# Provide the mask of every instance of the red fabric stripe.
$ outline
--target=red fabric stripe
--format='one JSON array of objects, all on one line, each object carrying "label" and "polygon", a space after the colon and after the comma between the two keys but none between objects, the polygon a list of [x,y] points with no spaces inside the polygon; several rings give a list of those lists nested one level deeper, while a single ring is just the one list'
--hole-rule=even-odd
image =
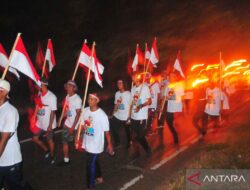
[{"label": "red fabric stripe", "polygon": [[26,58],[32,71],[34,76],[35,76],[36,80],[39,81],[40,79],[40,78],[33,66],[32,62],[31,61],[24,45],[21,37],[20,36],[16,45],[15,50],[20,52],[20,53],[24,54],[24,55]]},{"label": "red fabric stripe", "polygon": [[55,66],[56,64],[54,54],[53,47],[51,39],[49,39],[48,42],[48,49],[50,49],[51,57],[52,64]]},{"label": "red fabric stripe", "polygon": [[7,58],[8,56],[6,52],[1,43],[0,44],[0,53],[4,54]]}]

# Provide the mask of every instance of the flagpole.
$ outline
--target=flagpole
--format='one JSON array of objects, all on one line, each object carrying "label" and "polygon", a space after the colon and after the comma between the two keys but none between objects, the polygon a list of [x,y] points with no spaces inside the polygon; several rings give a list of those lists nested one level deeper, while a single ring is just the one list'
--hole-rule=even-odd
[{"label": "flagpole", "polygon": [[50,40],[52,39],[48,39],[47,47],[46,50],[44,60],[42,71],[42,78],[44,75],[46,64],[46,55],[48,48],[49,40]]},{"label": "flagpole", "polygon": [[[79,66],[79,61],[81,53],[81,49],[76,63],[76,64],[73,75],[71,79],[72,80],[74,81],[76,76],[77,71]],[[63,117],[66,107],[66,100],[63,104],[62,114],[61,112],[60,118],[58,123],[58,127],[62,126],[61,125],[61,124]],[[87,39],[86,40],[85,38],[84,43],[87,43]]]},{"label": "flagpole", "polygon": [[[83,104],[81,110],[81,115],[82,115],[83,112],[85,107],[87,95],[89,84],[90,78],[90,74],[93,62],[93,58],[95,49],[95,44],[96,46],[95,40],[92,45],[91,55],[90,60],[90,64],[88,70],[87,79],[86,83],[84,96],[83,99]],[[81,116],[80,117],[80,121],[79,126],[77,131],[76,142],[78,143],[79,141],[82,128],[82,116]],[[78,146],[77,148],[79,148]]]},{"label": "flagpole", "polygon": [[9,68],[10,62],[13,55],[13,53],[19,38],[21,35],[21,33],[18,33],[15,41],[12,49],[9,57],[8,62],[2,75],[1,79],[4,80],[5,77]]},{"label": "flagpole", "polygon": [[144,67],[143,71],[145,72],[146,62],[146,55],[147,47],[147,43],[145,43],[145,49],[144,62]]}]

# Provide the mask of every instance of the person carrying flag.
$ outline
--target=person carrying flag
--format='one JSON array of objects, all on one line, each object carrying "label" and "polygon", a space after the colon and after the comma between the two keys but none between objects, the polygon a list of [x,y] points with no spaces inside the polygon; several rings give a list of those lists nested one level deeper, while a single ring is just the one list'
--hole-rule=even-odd
[{"label": "person carrying flag", "polygon": [[74,136],[76,132],[76,130],[79,124],[79,120],[81,111],[82,101],[79,95],[77,94],[76,93],[78,89],[76,84],[74,81],[70,80],[65,84],[65,89],[67,93],[66,100],[66,108],[65,115],[66,119],[64,123],[64,126],[62,130],[62,137],[63,151],[64,157],[63,162],[60,163],[59,166],[67,165],[70,163],[69,154],[69,142],[73,142],[74,140]]},{"label": "person carrying flag", "polygon": [[137,144],[137,142],[139,142],[146,152],[147,156],[150,157],[152,153],[149,145],[145,137],[146,122],[148,118],[148,109],[152,102],[151,97],[150,91],[148,86],[144,84],[142,84],[141,77],[140,75],[134,74],[132,77],[133,81],[135,85],[134,86],[131,90],[132,105],[131,116],[131,132],[133,144],[135,152],[135,156],[139,155],[139,148]]},{"label": "person carrying flag", "polygon": [[129,112],[129,108],[131,96],[130,92],[126,90],[126,86],[124,80],[118,80],[117,82],[117,86],[118,90],[115,95],[114,108],[112,117],[110,120],[111,126],[112,136],[114,139],[115,146],[117,146],[120,144],[119,131],[123,128],[125,129],[126,137],[126,148],[129,148],[130,146],[130,130],[126,122],[128,118]]},{"label": "person carrying flag", "polygon": [[[53,164],[55,163],[55,153],[54,155],[55,144],[53,138],[53,131],[56,127],[56,115],[55,113],[57,109],[57,99],[55,95],[49,90],[48,89],[48,82],[46,78],[41,78],[41,82],[40,93],[37,99],[36,104],[36,116],[35,128],[38,130],[33,130],[32,129],[33,133],[32,141],[35,143],[45,151],[45,159],[51,158],[50,159],[50,163]],[[49,149],[45,144],[40,138],[44,135],[45,135],[49,146]]]},{"label": "person carrying flag", "polygon": [[0,138],[0,188],[2,189],[3,182],[6,182],[8,186],[11,190],[26,190],[32,188],[23,180],[22,169],[22,156],[20,148],[20,143],[19,145],[17,134],[17,130],[19,119],[19,115],[17,109],[8,102],[8,96],[10,89],[10,85],[8,81],[0,79]]},{"label": "person carrying flag", "polygon": [[[87,162],[86,166],[87,172],[86,178],[87,182],[87,189],[94,189],[96,183],[103,183],[103,179],[100,166],[99,159],[100,155],[104,150],[104,141],[106,136],[107,144],[107,150],[110,155],[114,155],[109,128],[109,122],[108,118],[106,114],[98,105],[100,99],[96,93],[91,93],[88,97],[88,102],[89,106],[84,109],[81,116],[83,137],[82,138],[82,147],[86,152]],[[77,149],[79,145],[77,141],[79,139],[75,139]]]}]

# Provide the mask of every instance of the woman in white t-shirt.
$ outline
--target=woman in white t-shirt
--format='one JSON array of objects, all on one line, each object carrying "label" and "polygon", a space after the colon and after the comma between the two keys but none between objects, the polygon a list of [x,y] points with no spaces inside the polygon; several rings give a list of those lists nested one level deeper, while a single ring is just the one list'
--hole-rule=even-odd
[{"label": "woman in white t-shirt", "polygon": [[126,135],[126,148],[129,148],[130,144],[130,130],[128,126],[126,124],[128,117],[129,113],[130,101],[131,97],[130,92],[125,89],[124,81],[122,80],[118,80],[117,83],[118,90],[115,95],[114,105],[113,116],[110,120],[111,125],[111,129],[112,135],[115,145],[116,146],[120,145],[120,142],[119,133],[122,128],[124,128]]},{"label": "woman in white t-shirt", "polygon": [[[36,130],[32,129],[33,133],[33,136],[32,141],[35,143],[45,151],[45,159],[50,159],[49,161],[51,164],[55,164],[54,147],[55,147],[53,137],[53,131],[56,127],[56,117],[55,113],[57,109],[57,99],[55,95],[50,91],[48,89],[48,82],[46,78],[42,78],[41,80],[41,84],[40,93],[38,97],[39,101],[36,101],[36,118],[35,129]],[[40,137],[44,135],[45,135],[49,146],[49,149],[46,145],[40,138]]]},{"label": "woman in white t-shirt", "polygon": [[[107,151],[112,155],[114,154],[109,131],[109,122],[108,117],[102,109],[97,106],[100,100],[96,93],[91,93],[93,94],[89,94],[88,101],[89,107],[85,108],[82,113],[81,119],[83,127],[83,137],[82,148],[86,151],[87,155],[87,174],[86,178],[87,182],[87,189],[94,189],[95,182],[102,183],[103,179],[99,162],[99,158],[100,154],[104,151],[105,136],[107,141]],[[75,145],[78,147],[78,144]]]},{"label": "woman in white t-shirt", "polygon": [[8,101],[8,94],[10,90],[10,85],[8,81],[0,79],[0,138],[0,189],[2,189],[3,182],[7,183],[10,189],[17,190],[24,190],[28,189],[26,183],[24,183],[22,176],[22,157],[17,135],[17,129],[19,120],[19,116],[18,112],[15,107],[11,105]]}]

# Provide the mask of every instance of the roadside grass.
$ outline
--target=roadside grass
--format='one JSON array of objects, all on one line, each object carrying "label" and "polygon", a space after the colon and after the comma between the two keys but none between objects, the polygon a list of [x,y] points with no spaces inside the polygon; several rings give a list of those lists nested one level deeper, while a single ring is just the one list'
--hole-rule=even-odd
[{"label": "roadside grass", "polygon": [[[250,142],[250,125],[249,127],[250,119],[248,118],[235,118],[235,122],[229,124],[234,126],[232,127],[224,126],[221,131],[215,134],[210,134],[211,138],[200,144],[199,150],[199,154],[195,156],[189,161],[185,164],[185,168],[179,171],[177,175],[174,179],[164,183],[164,188],[171,190],[181,190],[185,189],[185,175],[186,169],[250,169],[250,150],[249,146]],[[240,121],[239,119],[245,119]],[[213,140],[213,135],[215,136]]]}]

